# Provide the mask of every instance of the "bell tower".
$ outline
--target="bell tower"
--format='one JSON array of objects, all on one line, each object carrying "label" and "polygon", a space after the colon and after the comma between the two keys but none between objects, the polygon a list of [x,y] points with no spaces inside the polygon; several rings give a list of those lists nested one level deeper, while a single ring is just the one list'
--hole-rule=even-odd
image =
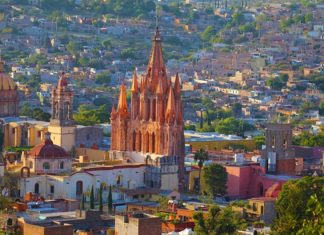
[{"label": "bell tower", "polygon": [[67,151],[70,151],[75,144],[75,131],[76,127],[74,123],[73,116],[73,98],[74,94],[72,90],[68,86],[68,84],[64,72],[59,77],[58,83],[57,87],[52,89],[52,115],[48,129],[51,134],[52,139],[53,143],[62,147]]}]

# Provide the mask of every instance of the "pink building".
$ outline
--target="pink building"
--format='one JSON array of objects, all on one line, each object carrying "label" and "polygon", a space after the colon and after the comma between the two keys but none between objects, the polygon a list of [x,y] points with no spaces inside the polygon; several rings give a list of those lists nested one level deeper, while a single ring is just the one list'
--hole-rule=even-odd
[{"label": "pink building", "polygon": [[277,197],[280,191],[281,187],[287,180],[296,178],[297,177],[282,175],[272,175],[266,174],[266,170],[265,167],[262,167],[257,164],[245,164],[241,165],[229,165],[225,166],[228,174],[227,186],[227,190],[228,196],[235,198],[246,198],[267,196],[268,197]]}]

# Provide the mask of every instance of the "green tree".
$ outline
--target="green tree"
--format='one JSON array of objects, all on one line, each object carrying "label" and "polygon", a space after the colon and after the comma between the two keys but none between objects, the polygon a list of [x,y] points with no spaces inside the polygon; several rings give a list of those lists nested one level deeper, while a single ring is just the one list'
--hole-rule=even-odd
[{"label": "green tree", "polygon": [[214,34],[215,34],[215,30],[213,26],[207,26],[204,31],[200,34],[200,38],[204,41],[210,41]]},{"label": "green tree", "polygon": [[261,136],[261,135],[259,136],[254,136],[253,138],[254,142],[255,140],[256,148],[260,150],[262,149],[262,145],[266,144],[265,143],[265,136]]},{"label": "green tree", "polygon": [[103,194],[103,186],[101,183],[99,190],[99,211],[103,211],[103,196],[102,198]]},{"label": "green tree", "polygon": [[215,128],[216,131],[220,133],[229,135],[230,134],[234,134],[238,135],[243,136],[245,131],[250,131],[255,129],[256,128],[252,125],[242,120],[236,119],[234,117],[230,117],[217,121],[218,122],[214,122]]},{"label": "green tree", "polygon": [[108,201],[107,199],[108,203],[108,213],[111,214],[113,213],[113,207],[112,192],[112,188],[110,184],[109,188],[108,197]]},{"label": "green tree", "polygon": [[90,209],[94,209],[95,207],[94,190],[93,186],[91,187],[90,196]]},{"label": "green tree", "polygon": [[71,54],[71,55],[76,56],[78,51],[79,50],[81,49],[80,45],[74,42],[70,41],[66,46],[67,51]]},{"label": "green tree", "polygon": [[238,117],[242,115],[242,105],[239,103],[234,103],[231,108],[232,112],[235,117]]},{"label": "green tree", "polygon": [[312,23],[313,21],[313,14],[310,12],[309,12],[305,14],[305,22],[308,23]]},{"label": "green tree", "polygon": [[201,212],[196,212],[193,217],[195,225],[195,234],[200,235],[223,235],[235,234],[237,229],[246,229],[246,223],[237,212],[233,212],[232,208],[229,206],[221,210],[217,205],[212,205],[209,209],[207,216],[206,216]]},{"label": "green tree", "polygon": [[107,116],[107,113],[111,111],[110,107],[107,106],[109,105],[102,105],[97,108],[92,107],[87,105],[80,105],[77,112],[73,115],[75,122],[80,125],[90,126],[107,122],[109,121],[109,113]]},{"label": "green tree", "polygon": [[104,72],[102,73],[97,75],[95,81],[98,85],[99,84],[109,85],[111,81],[111,73],[109,72]]},{"label": "green tree", "polygon": [[281,90],[285,85],[284,81],[283,83],[279,78],[271,78],[266,81],[266,85],[271,87],[271,89],[276,90]]},{"label": "green tree", "polygon": [[[197,163],[198,161],[199,173],[199,181],[200,183],[201,175],[201,170],[204,164],[204,162],[208,160],[209,158],[208,151],[205,150],[201,148],[201,149],[197,150],[194,155],[194,159]],[[200,190],[200,186],[199,184],[197,191],[199,192]]]},{"label": "green tree", "polygon": [[227,179],[227,174],[226,169],[222,165],[216,164],[211,164],[211,165],[204,167],[202,173],[201,187],[201,191],[213,197],[217,196],[218,194],[222,195],[226,194],[227,190],[227,185],[226,187]]},{"label": "green tree", "polygon": [[81,199],[81,201],[80,205],[81,203],[80,208],[81,210],[85,210],[85,196],[86,195],[82,194]]},{"label": "green tree", "polygon": [[10,209],[11,207],[11,202],[9,198],[5,196],[0,195],[0,211],[7,210],[5,209]]},{"label": "green tree", "polygon": [[[303,178],[286,182],[283,186],[275,205],[277,214],[277,217],[274,222],[272,228],[273,234],[322,234],[324,231],[323,212],[324,192],[323,188],[324,182],[324,177],[308,177]],[[321,212],[321,216],[317,214]],[[308,232],[304,233],[306,229]],[[308,233],[311,229],[312,232]]]}]

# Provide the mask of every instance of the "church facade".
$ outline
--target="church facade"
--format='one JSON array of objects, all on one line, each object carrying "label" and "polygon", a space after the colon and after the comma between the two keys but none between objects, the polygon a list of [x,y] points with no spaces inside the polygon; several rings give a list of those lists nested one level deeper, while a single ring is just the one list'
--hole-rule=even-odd
[{"label": "church facade", "polygon": [[183,110],[181,96],[181,87],[178,75],[176,77],[174,85],[172,85],[170,78],[167,77],[167,72],[163,57],[160,32],[157,27],[153,40],[153,44],[146,73],[139,81],[135,70],[131,89],[131,101],[130,108],[128,108],[126,97],[126,89],[125,84],[121,85],[118,105],[116,109],[113,107],[111,114],[111,157],[122,159],[128,162],[146,163],[147,167],[147,171],[145,177],[145,182],[147,186],[156,187],[163,189],[181,189],[183,185],[184,151],[183,116]]}]

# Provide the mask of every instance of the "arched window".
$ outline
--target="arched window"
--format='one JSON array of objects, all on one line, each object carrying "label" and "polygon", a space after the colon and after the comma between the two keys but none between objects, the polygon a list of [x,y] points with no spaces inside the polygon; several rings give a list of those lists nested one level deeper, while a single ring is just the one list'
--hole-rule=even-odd
[{"label": "arched window", "polygon": [[149,134],[147,131],[145,135],[145,140],[147,144],[146,143],[146,147],[145,152],[149,152],[149,143],[148,145],[149,141]]},{"label": "arched window", "polygon": [[64,169],[64,161],[63,161],[61,162],[60,163],[60,169]]},{"label": "arched window", "polygon": [[132,144],[132,150],[135,151],[136,151],[136,133],[134,129],[132,139],[133,146]]},{"label": "arched window", "polygon": [[81,181],[77,181],[76,184],[76,195],[81,195],[83,192],[83,182]]},{"label": "arched window", "polygon": [[34,192],[35,194],[39,194],[39,183],[36,183],[34,186]]},{"label": "arched window", "polygon": [[43,169],[45,170],[49,170],[50,168],[50,163],[49,162],[45,162],[44,164],[43,162]]},{"label": "arched window", "polygon": [[122,175],[118,175],[116,178],[116,184],[117,186],[121,186],[122,184]]},{"label": "arched window", "polygon": [[152,138],[151,136],[152,140],[152,153],[155,153],[155,135],[156,134],[152,133]]}]

